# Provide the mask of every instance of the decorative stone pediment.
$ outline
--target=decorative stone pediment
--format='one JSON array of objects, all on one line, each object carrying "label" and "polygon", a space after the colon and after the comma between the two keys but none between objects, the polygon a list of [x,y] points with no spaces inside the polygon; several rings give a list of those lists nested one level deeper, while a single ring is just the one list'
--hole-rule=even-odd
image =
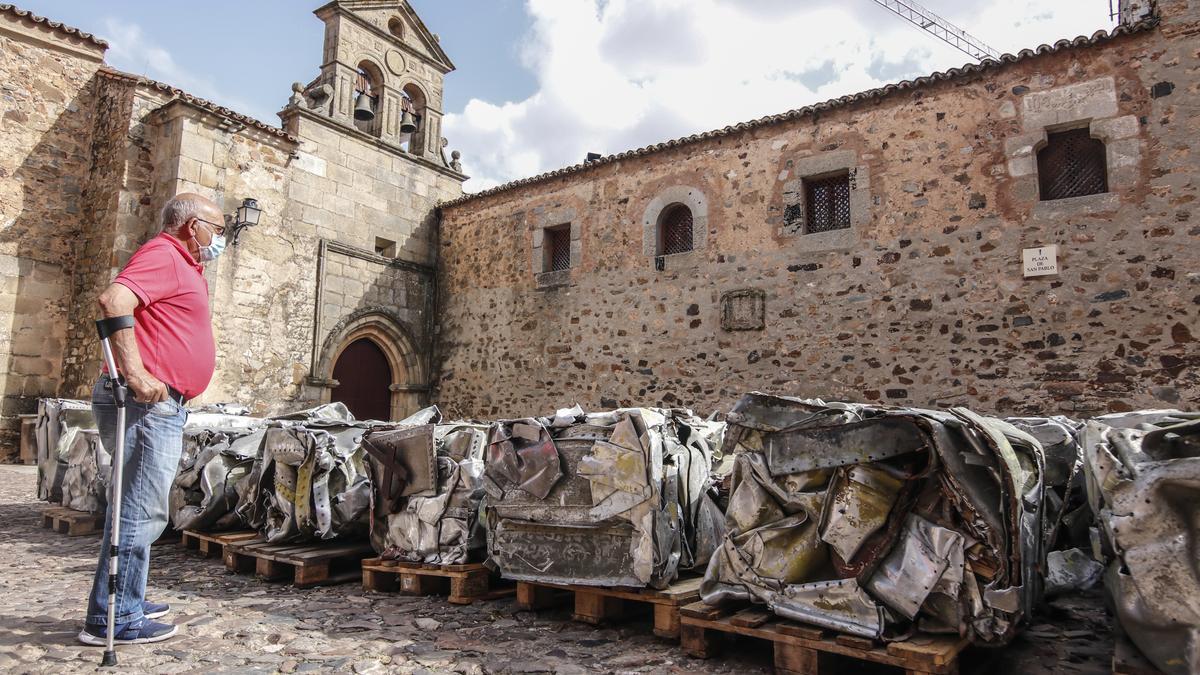
[{"label": "decorative stone pediment", "polygon": [[441,47],[437,36],[428,30],[424,23],[404,0],[335,0],[314,12],[323,20],[336,13],[347,17],[360,27],[367,29],[377,37],[391,43],[391,47],[401,47],[407,56],[420,58],[436,69],[446,73],[455,69],[453,62]]}]

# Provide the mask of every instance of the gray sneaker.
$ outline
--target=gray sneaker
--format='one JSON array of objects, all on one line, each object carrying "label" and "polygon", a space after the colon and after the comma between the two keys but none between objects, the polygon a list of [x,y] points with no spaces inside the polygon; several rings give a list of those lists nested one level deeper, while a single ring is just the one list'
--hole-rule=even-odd
[{"label": "gray sneaker", "polygon": [[[119,624],[114,637],[114,643],[123,645],[132,644],[142,644],[160,642],[175,636],[178,632],[178,626],[141,619],[141,620],[125,624]],[[78,640],[85,645],[94,646],[106,646],[107,633],[106,627],[88,624],[78,636]]]}]

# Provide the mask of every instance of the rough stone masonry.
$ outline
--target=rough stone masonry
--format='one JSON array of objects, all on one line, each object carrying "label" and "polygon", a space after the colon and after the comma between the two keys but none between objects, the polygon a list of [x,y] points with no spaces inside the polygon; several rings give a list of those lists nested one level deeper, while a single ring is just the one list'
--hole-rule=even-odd
[{"label": "rough stone masonry", "polygon": [[[1200,145],[1200,1],[1162,0],[1148,19],[1133,11],[1114,33],[1083,38],[709,133],[610,157],[456,200],[444,206],[439,256],[440,370],[435,397],[453,417],[541,413],[574,400],[589,408],[631,405],[688,405],[700,411],[725,410],[743,392],[758,390],[794,395],[938,406],[961,404],[1002,414],[1029,412],[1075,415],[1194,404],[1200,397],[1200,213],[1197,209]],[[1103,143],[1107,191],[1053,202],[1040,200],[1038,156],[1050,133],[1079,128]],[[806,183],[838,172],[848,178],[849,227],[810,233],[803,223]],[[664,256],[656,246],[666,211],[681,203],[692,212],[692,250]],[[1022,268],[1023,248],[1058,246],[1058,274],[1025,278]],[[556,234],[570,237],[569,268],[551,269],[546,246]]]},{"label": "rough stone masonry", "polygon": [[[334,0],[315,11],[327,29],[316,79],[280,94],[282,126],[269,125],[158,82],[116,71],[103,63],[107,45],[90,34],[0,3],[0,459],[14,455],[17,416],[34,412],[39,396],[85,396],[100,366],[94,326],[94,299],[142,242],[158,233],[157,211],[168,197],[186,191],[203,193],[232,214],[245,198],[257,198],[263,219],[208,270],[220,364],[203,402],[237,401],[262,414],[339,399],[332,373],[343,349],[358,340],[371,340],[386,357],[390,371],[378,393],[397,420],[426,403],[430,386],[437,203],[462,195],[459,163],[446,156],[440,123],[444,75],[455,68],[433,35],[405,2]],[[357,122],[351,113],[361,87],[370,94],[375,120]],[[420,118],[415,132],[399,128],[403,105]]]}]

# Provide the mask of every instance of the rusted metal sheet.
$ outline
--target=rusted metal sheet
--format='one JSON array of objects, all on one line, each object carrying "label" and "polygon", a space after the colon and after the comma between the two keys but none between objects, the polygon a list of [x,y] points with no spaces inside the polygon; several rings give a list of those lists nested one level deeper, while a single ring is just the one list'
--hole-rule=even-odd
[{"label": "rusted metal sheet", "polygon": [[[172,525],[178,530],[215,531],[244,528],[245,524],[235,510],[244,481],[248,479],[261,449],[265,429],[231,425],[222,427],[196,427],[185,429],[180,468],[169,493],[169,509]],[[266,421],[256,420],[261,427]]]},{"label": "rusted metal sheet", "polygon": [[[80,433],[95,432],[96,426],[89,402],[69,399],[43,398],[38,401],[38,415],[35,426],[38,474],[37,494],[39,499],[53,503],[60,504],[64,502],[63,482],[70,465],[71,448],[76,444],[76,438]],[[104,489],[93,490],[90,486],[86,491],[99,499],[99,508],[104,506]],[[108,466],[107,452],[104,457],[93,458],[92,463],[95,467]],[[107,481],[107,472],[96,471],[98,481]],[[81,497],[77,489],[75,498]],[[69,494],[66,501],[73,501]]]},{"label": "rusted metal sheet", "polygon": [[397,507],[392,504],[404,497],[433,494],[437,483],[436,456],[434,445],[435,427],[432,423],[413,427],[385,428],[376,429],[364,435],[363,446],[371,460],[378,498],[386,511],[393,512]]},{"label": "rusted metal sheet", "polygon": [[630,541],[635,535],[632,523],[587,526],[541,523],[505,519],[498,522],[491,536],[491,559],[508,579],[549,583],[574,584],[585,583],[589,579],[603,579],[607,585],[637,587],[647,584],[633,572],[635,565]]},{"label": "rusted metal sheet", "polygon": [[726,515],[726,537],[707,568],[701,596],[709,603],[751,600],[765,604],[778,614],[872,638],[901,639],[916,628],[961,634],[981,643],[1004,644],[1036,604],[1045,554],[1043,451],[1037,439],[1006,422],[958,408],[945,412],[787,398],[752,393],[739,402],[730,416],[723,453],[735,455]]},{"label": "rusted metal sheet", "polygon": [[719,541],[722,522],[710,495],[712,465],[724,424],[706,422],[685,411],[633,409],[587,414],[577,407],[542,418],[495,422],[489,436],[488,466],[485,478],[489,558],[506,578],[576,584],[665,587],[683,569],[702,567]]},{"label": "rusted metal sheet", "polygon": [[925,446],[926,440],[912,421],[901,417],[881,417],[860,422],[777,431],[764,437],[763,446],[767,453],[772,475],[785,475],[817,469],[872,462],[918,451]]},{"label": "rusted metal sheet", "polygon": [[260,453],[255,459],[251,473],[241,485],[236,513],[249,526],[261,531],[269,542],[292,542],[365,537],[368,531],[371,485],[361,444],[364,432],[380,423],[355,421],[343,404],[336,403],[271,419],[263,437]]},{"label": "rusted metal sheet", "polygon": [[[435,564],[460,564],[482,561],[487,539],[478,515],[483,496],[484,458],[488,426],[463,422],[441,422],[441,414],[433,406],[395,425],[372,430],[366,434],[362,445],[368,450],[370,471],[374,482],[371,510],[371,542],[384,559]],[[409,484],[408,479],[422,473],[418,484]],[[421,487],[431,479],[428,489]]]},{"label": "rusted metal sheet", "polygon": [[1200,673],[1200,549],[1200,414],[1175,411],[1145,411],[1137,413],[1110,415],[1089,421],[1084,430],[1084,466],[1089,503],[1097,515],[1097,554],[1108,562],[1105,584],[1121,627],[1154,664],[1168,674]]}]

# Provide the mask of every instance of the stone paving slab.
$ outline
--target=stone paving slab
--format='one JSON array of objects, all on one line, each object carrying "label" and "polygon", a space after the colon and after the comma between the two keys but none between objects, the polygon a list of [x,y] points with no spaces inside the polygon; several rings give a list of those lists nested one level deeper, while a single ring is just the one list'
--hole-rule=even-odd
[{"label": "stone paving slab", "polygon": [[[750,674],[771,672],[771,647],[751,642],[711,660],[690,659],[676,644],[653,637],[651,616],[601,629],[571,621],[570,608],[537,613],[520,610],[512,599],[453,606],[438,596],[416,597],[364,592],[356,584],[300,590],[288,584],[259,582],[248,576],[229,574],[219,560],[204,560],[178,546],[156,546],[148,587],[151,599],[170,603],[183,635],[163,643],[119,648],[122,671],[154,673],[211,672],[262,673],[340,672],[345,673],[727,673]],[[41,528],[41,504],[35,501],[35,468],[0,464],[0,673],[94,672],[102,650],[77,644],[100,537],[69,538]],[[1054,624],[1040,625],[1002,653],[986,651],[963,664],[963,673],[1020,672],[1104,673],[1113,650],[1098,596],[1057,605]]]}]

